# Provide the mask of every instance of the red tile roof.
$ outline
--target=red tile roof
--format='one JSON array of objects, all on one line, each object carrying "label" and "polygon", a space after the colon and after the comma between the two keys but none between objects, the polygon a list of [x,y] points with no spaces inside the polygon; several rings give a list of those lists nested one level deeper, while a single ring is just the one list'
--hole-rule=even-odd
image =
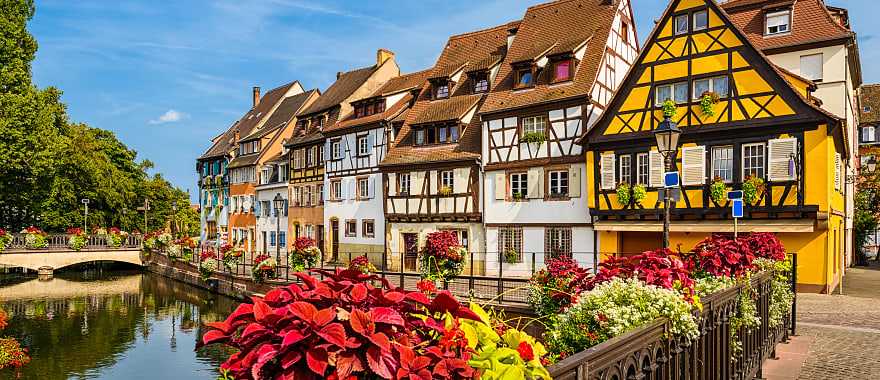
[{"label": "red tile roof", "polygon": [[[561,0],[528,8],[507,55],[494,81],[490,95],[479,111],[485,113],[521,107],[556,100],[588,95],[597,75],[619,2],[600,0]],[[588,44],[583,59],[577,64],[574,78],[570,84],[549,85],[551,70],[549,64],[538,76],[538,82],[534,88],[522,91],[513,91],[515,78],[512,64],[561,53],[570,53],[584,43]]]},{"label": "red tile roof", "polygon": [[[387,156],[382,162],[382,166],[474,160],[480,160],[481,145],[481,134],[479,118],[474,115],[462,133],[458,143],[427,147],[414,147],[411,129],[413,124],[445,120],[455,120],[463,116],[461,111],[468,106],[478,107],[486,95],[482,94],[472,95],[470,82],[464,74],[451,90],[449,99],[431,100],[431,84],[427,81],[423,82],[421,91],[414,106],[408,111],[405,122]],[[466,72],[469,65],[474,67],[485,65],[484,61],[491,58],[496,60],[505,54],[508,30],[519,26],[519,20],[491,28],[450,37],[428,78],[434,78],[450,75],[462,68]]]},{"label": "red tile roof", "polygon": [[372,66],[366,67],[339,74],[337,80],[328,88],[324,92],[317,100],[299,115],[306,115],[321,112],[327,109],[340,104],[359,88],[360,88],[379,67],[377,64]]},{"label": "red tile roof", "polygon": [[[413,95],[406,95],[395,103],[387,106],[385,111],[365,117],[355,118],[354,114],[350,114],[341,121],[326,126],[324,130],[325,134],[332,134],[344,133],[343,130],[367,125],[384,121],[390,121],[398,116],[408,108],[412,101]],[[389,80],[378,89],[368,96],[354,101],[356,101],[387,96],[407,91],[413,91],[422,85],[430,73],[430,69],[417,72],[398,76]]]},{"label": "red tile roof", "polygon": [[[728,15],[731,21],[738,26],[746,36],[758,49],[765,51],[815,43],[844,39],[854,38],[854,33],[835,19],[830,12],[823,0],[734,0],[721,5]],[[791,8],[793,12],[791,24],[791,32],[787,34],[768,36],[764,37],[765,12],[781,8]]]},{"label": "red tile roof", "polygon": [[[862,124],[869,123],[871,124],[880,123],[880,84],[868,84],[866,85],[862,85],[860,89],[860,121]],[[868,108],[868,112],[865,112],[866,105]]]}]

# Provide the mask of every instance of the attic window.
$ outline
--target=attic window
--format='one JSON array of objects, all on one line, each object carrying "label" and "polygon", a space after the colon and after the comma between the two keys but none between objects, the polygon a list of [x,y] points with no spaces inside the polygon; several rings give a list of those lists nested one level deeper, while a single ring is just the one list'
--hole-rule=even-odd
[{"label": "attic window", "polygon": [[864,106],[863,109],[863,113],[870,113],[872,110],[871,106]]},{"label": "attic window", "polygon": [[681,15],[675,16],[674,21],[674,27],[675,35],[680,35],[687,34],[689,30],[689,17],[686,13]]},{"label": "attic window", "polygon": [[572,79],[573,75],[573,69],[574,65],[571,58],[565,58],[553,62],[553,83],[568,81]]},{"label": "attic window", "polygon": [[460,136],[460,129],[458,125],[454,123],[447,124],[431,125],[421,127],[414,127],[415,137],[414,145],[418,146],[429,145],[442,144],[457,143]]},{"label": "attic window", "polygon": [[354,106],[355,110],[355,118],[358,118],[372,115],[380,113],[385,111],[385,99],[381,97],[381,99],[363,102],[359,103]]},{"label": "attic window", "polygon": [[786,33],[790,31],[791,19],[791,10],[785,10],[783,11],[775,12],[766,14],[766,26],[765,35],[773,35]]},{"label": "attic window", "polygon": [[434,99],[444,99],[449,97],[449,82],[445,80],[435,82],[434,87]]},{"label": "attic window", "polygon": [[708,13],[707,9],[702,11],[698,11],[693,13],[693,30],[696,31],[700,30],[704,30],[708,28]]},{"label": "attic window", "polygon": [[488,78],[488,73],[483,71],[484,72],[477,72],[472,74],[472,78],[474,86],[472,91],[475,93],[483,93],[487,92],[489,87]]},{"label": "attic window", "polygon": [[520,68],[516,70],[516,79],[515,88],[526,88],[534,86],[534,75],[533,70],[530,66],[525,68]]}]

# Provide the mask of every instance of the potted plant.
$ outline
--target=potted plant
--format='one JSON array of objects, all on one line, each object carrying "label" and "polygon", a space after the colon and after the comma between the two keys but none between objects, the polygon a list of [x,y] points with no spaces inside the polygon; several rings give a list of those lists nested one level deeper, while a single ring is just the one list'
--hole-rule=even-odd
[{"label": "potted plant", "polygon": [[440,186],[438,193],[443,196],[448,196],[452,195],[453,191],[453,190],[451,187],[447,186],[442,186],[441,188]]},{"label": "potted plant", "polygon": [[11,234],[7,231],[4,229],[0,228],[0,253],[2,253],[8,245],[12,242],[13,238],[12,234]]},{"label": "potted plant", "polygon": [[528,143],[532,143],[538,146],[542,145],[546,140],[546,136],[544,132],[533,131],[531,132],[527,132],[523,133],[521,138],[521,142]]},{"label": "potted plant", "polygon": [[465,257],[468,251],[463,247],[459,243],[456,232],[446,231],[428,233],[425,246],[420,256],[420,271],[423,278],[434,280],[445,280],[457,276],[462,272]]},{"label": "potted plant", "polygon": [[515,264],[520,262],[521,261],[519,252],[512,248],[508,248],[503,254],[504,262],[508,264]]},{"label": "potted plant", "polygon": [[631,188],[629,184],[625,182],[620,182],[616,188],[617,202],[624,206],[628,206],[631,202]]},{"label": "potted plant", "polygon": [[294,250],[288,256],[288,265],[290,269],[296,272],[301,272],[311,268],[314,268],[320,259],[321,253],[314,240],[308,237],[298,237],[294,243]]},{"label": "potted plant", "polygon": [[252,271],[252,276],[255,283],[263,283],[266,279],[270,279],[276,277],[277,264],[276,260],[269,255],[264,254],[254,257],[254,265]]},{"label": "potted plant", "polygon": [[214,251],[205,251],[200,254],[200,259],[199,270],[202,280],[208,281],[213,274],[218,270],[220,266],[220,262],[216,259]]},{"label": "potted plant", "polygon": [[186,237],[176,240],[176,244],[180,247],[181,252],[181,256],[187,261],[191,259],[193,254],[198,246],[197,240],[190,237]]},{"label": "potted plant", "polygon": [[663,102],[661,107],[664,118],[669,119],[673,118],[677,112],[677,107],[675,101],[668,99]]},{"label": "potted plant", "polygon": [[68,245],[71,249],[75,251],[79,251],[86,246],[87,242],[87,237],[85,233],[81,228],[75,227],[71,227],[66,231],[69,236]]},{"label": "potted plant", "polygon": [[25,244],[26,248],[31,249],[40,249],[48,247],[47,233],[38,228],[33,226],[30,226],[20,232],[25,235]]},{"label": "potted plant", "polygon": [[98,233],[106,236],[107,245],[113,248],[118,248],[122,246],[129,234],[126,232],[122,231],[117,227],[111,227],[109,230],[99,229],[99,231],[104,233]]},{"label": "potted plant", "polygon": [[642,201],[646,198],[647,194],[647,190],[644,184],[637,184],[632,187],[632,199],[634,204],[640,205]]},{"label": "potted plant", "polygon": [[726,184],[722,178],[716,176],[713,181],[710,185],[710,196],[713,201],[718,204],[722,204],[726,199],[726,195],[730,188]]},{"label": "potted plant", "polygon": [[753,205],[760,201],[764,194],[765,188],[765,183],[763,179],[757,176],[747,175],[742,183],[743,199],[748,205]]},{"label": "potted plant", "polygon": [[220,254],[222,258],[223,262],[227,269],[227,270],[231,271],[240,263],[242,258],[244,255],[244,249],[227,243],[224,243],[220,248]]},{"label": "potted plant", "polygon": [[523,201],[525,198],[525,196],[520,192],[513,192],[511,196],[514,201]]},{"label": "potted plant", "polygon": [[701,94],[700,101],[700,108],[703,115],[710,116],[714,116],[714,106],[719,102],[720,98],[718,94],[712,91],[706,91]]},{"label": "potted plant", "polygon": [[361,255],[351,260],[350,264],[348,269],[358,271],[366,275],[377,272],[377,268],[371,263],[366,255]]}]

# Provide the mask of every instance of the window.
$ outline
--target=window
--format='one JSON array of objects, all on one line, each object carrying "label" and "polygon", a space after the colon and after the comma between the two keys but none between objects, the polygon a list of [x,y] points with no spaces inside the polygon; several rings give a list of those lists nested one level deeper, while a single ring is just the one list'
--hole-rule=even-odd
[{"label": "window", "polygon": [[312,197],[313,193],[312,192],[313,188],[310,184],[309,186],[304,186],[303,203],[305,207],[309,207],[312,206]]},{"label": "window", "polygon": [[532,117],[525,117],[521,119],[522,127],[522,131],[523,135],[530,133],[536,133],[545,134],[546,124],[546,118],[543,116],[536,116]]},{"label": "window", "polygon": [[[269,246],[275,247],[274,246],[276,245],[275,240],[276,242],[276,232],[271,230],[269,236],[270,234]],[[236,240],[238,240],[237,238]],[[236,231],[237,233],[237,230]]]},{"label": "window", "polygon": [[341,180],[330,181],[330,199],[333,200],[342,200]]},{"label": "window", "polygon": [[315,164],[317,165],[322,161],[324,160],[324,145],[322,144],[315,147],[317,149],[316,160]]},{"label": "window", "polygon": [[288,180],[288,165],[286,164],[282,164],[278,166],[278,181],[280,182],[284,182]]},{"label": "window", "polygon": [[568,197],[569,181],[569,174],[568,170],[560,170],[558,171],[550,171],[548,177],[549,175],[549,195],[552,197]]},{"label": "window", "polygon": [[510,184],[511,194],[514,199],[522,199],[526,198],[527,194],[528,182],[528,177],[527,173],[514,173],[510,175]]},{"label": "window", "polygon": [[708,12],[705,10],[701,11],[693,12],[693,30],[696,31],[700,30],[704,30],[708,28]]},{"label": "window", "polygon": [[872,110],[871,106],[867,105],[863,107],[863,113],[870,113]]},{"label": "window", "polygon": [[373,237],[375,236],[375,232],[374,227],[375,227],[375,223],[373,219],[366,219],[362,221],[363,236],[366,237]]},{"label": "window", "polygon": [[871,126],[867,126],[862,129],[862,141],[865,142],[874,142],[876,139],[876,131],[875,127]]},{"label": "window", "polygon": [[558,82],[567,81],[572,79],[572,73],[573,63],[571,59],[565,59],[554,62],[553,67],[553,82]]},{"label": "window", "polygon": [[372,100],[359,103],[354,105],[355,118],[358,118],[384,112],[385,108],[385,99],[379,99],[377,100]]},{"label": "window", "polygon": [[711,163],[713,182],[715,178],[720,178],[725,182],[733,182],[733,147],[731,146],[712,147],[712,159]]},{"label": "window", "polygon": [[620,177],[619,182],[622,183],[627,183],[627,184],[631,183],[632,178],[631,157],[630,155],[622,155],[619,160],[620,170]]},{"label": "window", "polygon": [[369,182],[368,177],[357,178],[357,183],[358,199],[365,199],[369,198]]},{"label": "window", "polygon": [[570,257],[571,255],[572,229],[569,227],[545,227],[545,253],[553,257],[559,257],[563,256]]},{"label": "window", "polygon": [[516,79],[515,88],[525,88],[533,86],[533,73],[531,67],[525,68],[517,69],[516,74]]},{"label": "window", "polygon": [[440,171],[440,181],[441,189],[447,189],[450,193],[454,191],[454,173],[452,170]]},{"label": "window", "polygon": [[637,161],[637,174],[636,183],[641,184],[646,186],[649,185],[649,153],[639,153],[636,155]]},{"label": "window", "polygon": [[753,144],[744,144],[742,148],[743,152],[743,179],[746,176],[754,176],[760,178],[765,178],[765,145],[762,143],[755,143]]},{"label": "window", "polygon": [[323,192],[324,190],[324,186],[320,184],[316,186],[317,205],[323,205],[324,203],[324,196]]},{"label": "window", "polygon": [[415,145],[424,145],[425,143],[425,130],[423,129],[417,129],[415,132]]},{"label": "window", "polygon": [[313,147],[309,148],[306,148],[306,158],[305,167],[311,167],[315,165],[316,161],[315,157],[316,155],[317,147]]},{"label": "window", "polygon": [[437,125],[422,127],[415,129],[415,145],[445,144],[458,142],[460,133],[459,126],[455,124],[448,124],[444,125]]},{"label": "window", "polygon": [[815,54],[802,56],[800,57],[801,77],[815,81],[821,81],[823,78],[823,54]]},{"label": "window", "polygon": [[689,18],[687,14],[683,14],[681,15],[675,16],[674,21],[674,27],[675,35],[687,34],[689,29]]},{"label": "window", "polygon": [[280,231],[278,234],[278,245],[281,247],[286,247],[286,232],[284,231]]},{"label": "window", "polygon": [[402,195],[410,195],[411,177],[409,173],[402,173],[398,175],[398,182],[399,188],[398,193]]},{"label": "window", "polygon": [[660,107],[664,101],[672,99],[678,104],[687,103],[688,99],[688,82],[679,82],[677,83],[657,86],[656,89],[655,104]]},{"label": "window", "polygon": [[356,220],[346,220],[345,225],[345,236],[348,237],[356,237],[357,232],[356,230],[357,224]]},{"label": "window", "polygon": [[484,72],[480,72],[473,74],[473,80],[474,86],[473,93],[482,93],[487,92],[489,87],[488,78],[488,73]]},{"label": "window", "polygon": [[449,81],[442,81],[434,84],[434,99],[443,99],[449,97]]},{"label": "window", "polygon": [[368,135],[363,135],[357,137],[358,156],[364,156],[369,155],[370,149],[368,141]]},{"label": "window", "polygon": [[341,140],[337,139],[336,140],[332,140],[330,145],[332,157],[333,160],[341,159],[343,158],[342,153]]},{"label": "window", "polygon": [[771,35],[785,33],[790,31],[791,11],[789,10],[779,12],[769,13],[766,16],[766,35]]},{"label": "window", "polygon": [[301,197],[302,188],[300,187],[294,187],[293,190],[293,195],[292,197],[294,202],[294,206],[296,207],[300,207],[302,206]]},{"label": "window", "polygon": [[262,216],[265,217],[269,217],[270,215],[271,210],[270,201],[261,201],[261,206]]},{"label": "window", "polygon": [[523,232],[522,227],[500,227],[498,233],[498,251],[505,259],[509,251],[517,258],[516,262],[522,262],[522,246]]},{"label": "window", "polygon": [[624,22],[622,22],[621,25],[621,37],[624,42],[628,42],[628,24]]},{"label": "window", "polygon": [[694,80],[693,100],[698,100],[707,92],[715,92],[719,97],[724,98],[728,96],[728,76],[720,76],[718,77],[707,78]]}]

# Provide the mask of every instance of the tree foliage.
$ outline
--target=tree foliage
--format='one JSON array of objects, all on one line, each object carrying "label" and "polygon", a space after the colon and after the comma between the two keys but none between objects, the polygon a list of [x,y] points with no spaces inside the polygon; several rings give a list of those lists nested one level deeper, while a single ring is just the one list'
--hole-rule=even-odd
[{"label": "tree foliage", "polygon": [[[137,153],[118,140],[112,132],[69,121],[65,105],[60,101],[61,91],[53,87],[38,89],[32,82],[31,67],[37,48],[37,42],[27,30],[27,23],[35,13],[34,0],[0,0],[0,228],[16,230],[29,225],[37,225],[47,230],[62,231],[69,226],[81,226],[83,222],[83,198],[90,199],[88,226],[118,226],[126,230],[163,228],[172,218],[171,203],[176,201],[179,206],[174,221],[190,230],[198,221],[198,215],[189,208],[189,195],[174,187],[159,174],[150,175],[151,161],[137,161]],[[145,200],[150,198],[151,206],[147,226],[144,225],[143,213],[136,210]]]},{"label": "tree foliage", "polygon": [[[853,219],[855,234],[855,247],[857,247],[858,263],[865,264],[865,255],[864,248],[868,241],[869,236],[873,234],[880,226],[880,169],[875,169],[873,172],[868,169],[867,165],[863,165],[860,171],[859,179],[855,196],[855,214]],[[874,148],[868,148],[868,151],[861,152],[862,157],[872,155],[876,158],[880,153],[880,149]]]}]

